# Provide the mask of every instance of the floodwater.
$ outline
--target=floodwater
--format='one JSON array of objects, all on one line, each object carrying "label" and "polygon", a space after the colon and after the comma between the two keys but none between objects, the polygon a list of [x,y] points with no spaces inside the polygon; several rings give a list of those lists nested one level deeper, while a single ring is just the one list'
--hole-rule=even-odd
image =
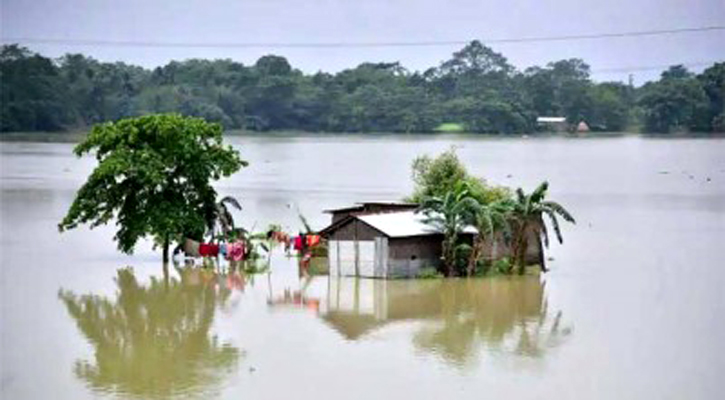
[{"label": "floodwater", "polygon": [[550,248],[550,272],[542,276],[457,280],[389,281],[298,277],[295,261],[275,253],[271,275],[242,276],[195,269],[174,268],[164,277],[159,255],[144,243],[132,257],[116,252],[112,227],[57,233],[56,226],[93,165],[92,158],[74,159],[69,143],[1,142],[1,341],[0,368],[3,399],[48,399],[124,398],[147,399],[216,398],[281,399],[490,398],[627,399],[717,399],[725,389],[725,269],[723,264],[725,228],[725,139],[654,139],[634,137],[591,139],[500,139],[445,136],[329,136],[229,137],[251,166],[217,185],[221,194],[238,196],[245,208],[236,218],[247,228],[279,222],[292,231],[299,228],[298,209],[319,229],[329,221],[321,210],[358,201],[398,199],[411,189],[409,163],[418,154],[440,152],[454,145],[471,170],[494,183],[531,188],[548,178],[552,198],[566,205],[579,222],[564,229],[565,245]]}]

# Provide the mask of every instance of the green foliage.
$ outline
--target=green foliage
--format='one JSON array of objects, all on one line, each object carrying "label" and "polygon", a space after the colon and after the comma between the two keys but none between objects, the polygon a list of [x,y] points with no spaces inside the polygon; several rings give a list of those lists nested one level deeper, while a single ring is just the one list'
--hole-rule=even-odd
[{"label": "green foliage", "polygon": [[437,132],[451,133],[456,132],[464,132],[466,129],[464,125],[459,123],[442,123],[434,129]]},{"label": "green foliage", "polygon": [[715,63],[712,67],[706,69],[698,78],[708,99],[709,106],[705,112],[702,120],[700,124],[704,127],[710,126],[711,130],[715,132],[725,132],[725,62]]},{"label": "green foliage", "polygon": [[314,256],[310,259],[308,268],[307,273],[312,276],[327,275],[329,274],[329,269],[327,259],[324,257],[320,257]]},{"label": "green foliage", "polygon": [[431,225],[437,230],[443,233],[444,237],[442,245],[442,252],[446,276],[452,276],[458,273],[460,264],[458,254],[458,239],[465,226],[466,222],[465,217],[470,209],[475,206],[476,200],[471,197],[469,189],[465,182],[459,182],[454,188],[447,192],[441,197],[432,196],[424,198],[421,204],[421,209],[425,216],[424,223]]},{"label": "green foliage", "polygon": [[66,216],[58,226],[61,231],[72,229],[79,225],[88,223],[92,227],[105,224],[115,218],[119,228],[115,236],[120,251],[131,253],[139,239],[149,236],[164,246],[165,257],[170,240],[185,236],[200,239],[208,226],[220,216],[215,191],[210,182],[230,175],[247,165],[231,147],[222,145],[222,129],[220,125],[208,123],[201,119],[174,115],[152,115],[96,125],[85,139],[75,147],[74,152],[78,157],[89,153],[95,155],[98,165],[78,192]]},{"label": "green foliage", "polygon": [[226,60],[199,60],[174,61],[152,70],[120,63],[104,63],[80,54],[68,54],[54,61],[15,45],[3,45],[0,60],[1,88],[0,131],[58,130],[153,113],[176,112],[205,119],[233,129],[363,132],[438,132],[459,131],[493,134],[515,134],[534,131],[536,116],[564,116],[573,124],[585,119],[593,129],[613,131],[625,129],[632,122],[645,122],[648,130],[684,129],[709,131],[721,129],[725,121],[722,101],[723,63],[715,64],[696,77],[681,68],[665,73],[660,81],[638,88],[610,82],[596,83],[591,80],[589,66],[580,59],[561,60],[519,72],[499,53],[477,41],[472,41],[439,65],[422,72],[408,71],[398,63],[366,63],[334,74],[318,73],[306,75],[292,67],[284,57],[273,55],[262,56],[253,66]]},{"label": "green foliage", "polygon": [[509,221],[512,211],[508,201],[504,200],[500,200],[495,202],[487,204],[476,202],[465,216],[467,220],[468,225],[475,227],[478,233],[474,240],[473,246],[469,256],[468,264],[466,270],[467,275],[471,276],[476,273],[477,266],[482,262],[483,251],[486,244],[499,238],[509,240],[511,236],[511,225]]},{"label": "green foliage", "polygon": [[0,131],[6,131],[29,130],[27,131],[44,130],[52,131],[61,129],[65,125],[71,122],[64,98],[66,87],[57,69],[51,60],[30,52],[27,49],[12,45],[2,47],[0,54]]},{"label": "green foliage", "polygon": [[219,201],[215,206],[213,213],[207,221],[207,228],[212,237],[228,239],[237,239],[239,231],[235,226],[234,219],[229,207],[229,206],[241,212],[242,207],[236,198],[230,196],[226,196]]},{"label": "green foliage", "polygon": [[501,258],[501,259],[494,261],[491,268],[492,272],[499,274],[510,274],[513,269],[513,265],[509,259],[510,258]]},{"label": "green foliage", "polygon": [[[662,73],[660,81],[647,83],[643,88],[639,103],[644,112],[644,128],[646,132],[667,133],[674,131],[710,131],[717,127],[717,111],[718,94],[708,99],[708,95],[718,91],[706,92],[701,81],[696,78],[683,67],[675,66]],[[710,82],[717,82],[717,65],[707,71],[711,73],[703,81]],[[720,70],[720,82],[722,82],[724,73]],[[711,104],[715,104],[715,108],[708,107]],[[722,95],[718,95],[721,101]]]},{"label": "green foliage", "polygon": [[419,279],[438,279],[443,277],[443,276],[435,267],[425,266],[427,267],[422,267],[418,272],[416,276]]},{"label": "green foliage", "polygon": [[[546,215],[560,244],[564,242],[560,229],[558,217],[563,218],[566,222],[575,223],[575,219],[564,207],[557,203],[546,199],[548,188],[548,182],[544,181],[531,194],[525,194],[521,188],[517,188],[515,199],[507,202],[506,206],[510,209],[510,223],[513,228],[513,265],[517,267],[520,274],[524,273],[526,251],[530,233],[533,233],[542,240],[544,245],[548,248],[549,242],[548,230],[544,219]],[[545,271],[545,265],[540,266]]]},{"label": "green foliage", "polygon": [[412,163],[412,177],[415,187],[412,195],[407,200],[418,203],[426,198],[437,197],[441,198],[461,185],[465,185],[469,196],[481,203],[486,204],[511,197],[510,189],[500,186],[490,186],[484,180],[471,176],[457,155],[454,149],[450,149],[433,158],[427,155],[417,157]]}]

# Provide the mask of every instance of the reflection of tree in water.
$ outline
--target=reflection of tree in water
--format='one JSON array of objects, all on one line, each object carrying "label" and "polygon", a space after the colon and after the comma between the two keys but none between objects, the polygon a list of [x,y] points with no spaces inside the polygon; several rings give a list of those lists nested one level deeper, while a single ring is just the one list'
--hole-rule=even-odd
[{"label": "reflection of tree in water", "polygon": [[116,281],[119,291],[114,301],[102,296],[90,295],[78,296],[71,292],[61,290],[59,296],[81,331],[95,349],[95,364],[87,361],[78,361],[75,366],[75,374],[95,390],[113,392],[140,398],[165,398],[175,396],[193,396],[214,393],[225,375],[234,369],[240,356],[239,350],[208,335],[217,307],[227,300],[230,291],[223,289],[217,290],[205,274],[212,271],[179,270],[181,278],[161,280],[153,278],[148,286],[139,285],[131,268],[118,270]]},{"label": "reflection of tree in water", "polygon": [[535,275],[525,277],[506,277],[482,280],[444,281],[432,288],[426,295],[435,296],[440,305],[439,314],[434,322],[423,327],[414,337],[414,343],[417,348],[434,353],[453,363],[463,365],[473,360],[478,349],[482,347],[495,351],[530,357],[542,357],[547,348],[555,346],[570,333],[570,329],[561,327],[562,313],[558,312],[553,317],[548,314],[544,285]]}]

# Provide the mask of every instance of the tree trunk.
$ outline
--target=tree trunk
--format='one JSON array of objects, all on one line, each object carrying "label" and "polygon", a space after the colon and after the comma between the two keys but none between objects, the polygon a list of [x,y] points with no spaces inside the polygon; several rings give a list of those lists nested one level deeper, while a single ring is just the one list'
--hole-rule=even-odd
[{"label": "tree trunk", "polygon": [[446,270],[446,276],[450,277],[454,276],[455,262],[455,248],[454,244],[455,242],[455,238],[445,238],[443,244],[443,253]]},{"label": "tree trunk", "polygon": [[169,261],[169,238],[168,234],[164,236],[163,251],[163,261],[164,265],[167,265]]},{"label": "tree trunk", "polygon": [[483,249],[483,239],[474,241],[467,269],[467,276],[470,277],[474,274],[475,270],[476,264]]},{"label": "tree trunk", "polygon": [[520,248],[521,248],[523,239],[522,232],[523,231],[521,228],[517,228],[515,234],[511,251],[511,257],[509,265],[509,269],[508,274],[512,273],[514,269],[518,268]]},{"label": "tree trunk", "polygon": [[539,238],[539,257],[540,267],[542,271],[542,272],[546,273],[548,270],[546,266],[546,262],[544,253],[543,244],[542,246],[541,241]]},{"label": "tree trunk", "polygon": [[523,275],[525,271],[526,263],[526,254],[528,246],[528,240],[524,237],[522,239],[518,257],[518,271],[519,275]]}]

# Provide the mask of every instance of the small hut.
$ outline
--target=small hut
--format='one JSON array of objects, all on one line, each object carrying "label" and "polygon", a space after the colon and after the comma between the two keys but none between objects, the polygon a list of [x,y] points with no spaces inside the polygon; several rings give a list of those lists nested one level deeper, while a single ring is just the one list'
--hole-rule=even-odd
[{"label": "small hut", "polygon": [[553,132],[565,132],[568,130],[569,126],[565,117],[539,116],[536,121],[538,130],[542,131]]},{"label": "small hut", "polygon": [[583,120],[579,122],[576,128],[576,132],[579,133],[586,133],[590,131],[590,129],[589,125]]},{"label": "small hut", "polygon": [[[424,216],[414,211],[389,211],[371,214],[351,214],[341,218],[319,233],[328,240],[328,257],[329,275],[334,276],[352,276],[376,278],[415,277],[423,267],[437,268],[441,265],[443,233],[424,222]],[[510,256],[511,251],[501,238],[497,238],[484,252],[484,256],[494,260]],[[536,240],[531,240],[527,253],[527,261],[538,264],[543,256],[543,250],[537,236]],[[473,227],[467,227],[462,234],[462,241],[472,242],[477,232]]]}]

